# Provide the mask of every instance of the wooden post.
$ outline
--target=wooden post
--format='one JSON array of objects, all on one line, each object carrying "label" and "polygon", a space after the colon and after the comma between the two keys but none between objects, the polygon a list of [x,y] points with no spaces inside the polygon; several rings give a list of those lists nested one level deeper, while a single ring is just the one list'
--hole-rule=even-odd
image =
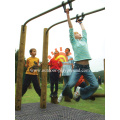
[{"label": "wooden post", "polygon": [[48,32],[46,35],[47,28],[44,28],[43,44],[43,52],[42,67],[42,80],[41,93],[40,104],[40,108],[46,108],[46,104],[47,90],[47,75],[48,61]]},{"label": "wooden post", "polygon": [[16,87],[16,91],[15,106],[15,110],[21,110],[21,104],[22,90],[22,84],[23,78],[24,64],[24,59],[25,47],[26,35],[26,31],[27,27],[25,25],[24,28],[24,32],[23,30],[23,26],[22,24],[21,29],[20,44],[19,48],[18,59],[17,74],[17,80],[16,85],[17,83]]},{"label": "wooden post", "polygon": [[105,85],[105,58],[104,60],[104,87]]}]

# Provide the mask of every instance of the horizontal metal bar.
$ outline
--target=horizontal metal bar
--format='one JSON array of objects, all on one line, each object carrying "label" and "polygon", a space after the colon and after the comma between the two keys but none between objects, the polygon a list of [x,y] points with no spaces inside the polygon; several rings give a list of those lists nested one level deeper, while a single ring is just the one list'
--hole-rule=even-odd
[{"label": "horizontal metal bar", "polygon": [[[23,29],[25,25],[32,20],[37,18],[45,14],[50,12],[63,6],[62,4],[61,4],[57,6],[44,12],[33,17],[28,20],[24,23],[23,27]],[[69,3],[70,2],[66,2],[64,3],[65,5]],[[75,1],[76,0],[71,0],[71,2]]]},{"label": "horizontal metal bar", "polygon": [[[85,16],[88,15],[95,13],[100,11],[105,10],[105,7],[99,9],[86,13],[84,13]],[[50,29],[55,26],[62,23],[66,22],[68,20],[63,20],[63,21],[56,23],[51,26],[47,29],[46,34],[47,34]],[[71,20],[76,19],[76,17],[72,17],[74,18],[71,18]],[[81,15],[77,16],[80,17],[81,17]]]}]

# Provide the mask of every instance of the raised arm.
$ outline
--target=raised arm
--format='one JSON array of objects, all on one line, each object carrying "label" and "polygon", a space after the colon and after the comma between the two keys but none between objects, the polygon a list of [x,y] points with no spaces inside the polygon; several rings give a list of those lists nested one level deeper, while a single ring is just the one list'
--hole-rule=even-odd
[{"label": "raised arm", "polygon": [[70,18],[69,13],[69,9],[66,9],[66,13],[68,22],[69,28],[73,28]]},{"label": "raised arm", "polygon": [[85,30],[85,28],[82,22],[83,21],[77,21],[80,25],[82,30]]},{"label": "raised arm", "polygon": [[82,30],[82,34],[83,38],[82,36],[83,40],[85,40],[87,43],[87,34],[84,26],[82,22],[83,21],[77,21],[80,25]]}]

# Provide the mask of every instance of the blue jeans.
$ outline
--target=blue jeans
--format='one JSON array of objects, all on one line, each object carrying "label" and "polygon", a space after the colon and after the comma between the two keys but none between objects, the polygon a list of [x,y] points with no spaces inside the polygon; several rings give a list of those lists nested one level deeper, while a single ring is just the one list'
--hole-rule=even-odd
[{"label": "blue jeans", "polygon": [[67,92],[67,91],[72,89],[72,87],[74,87],[81,76],[82,75],[84,76],[89,83],[90,85],[80,89],[80,94],[82,99],[86,99],[92,95],[97,89],[99,85],[98,84],[97,80],[93,73],[91,71],[89,65],[83,65],[75,63],[75,65],[72,73],[69,80],[64,89],[62,93],[64,95],[66,95],[70,97],[71,99],[72,97],[72,91]]}]

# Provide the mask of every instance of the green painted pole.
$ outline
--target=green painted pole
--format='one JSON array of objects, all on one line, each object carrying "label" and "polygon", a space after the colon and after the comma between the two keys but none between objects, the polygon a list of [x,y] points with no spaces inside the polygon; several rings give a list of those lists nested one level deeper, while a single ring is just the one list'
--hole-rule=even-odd
[{"label": "green painted pole", "polygon": [[[26,24],[34,19],[35,19],[41,16],[50,12],[59,8],[63,6],[62,4],[59,5],[46,11],[31,18],[25,22],[23,26],[27,25]],[[68,0],[67,2],[64,3],[64,5],[69,4]],[[72,2],[76,0],[74,0],[69,1]],[[23,29],[24,31],[24,26]]]},{"label": "green painted pole", "polygon": [[[84,13],[85,16],[88,15],[101,11],[106,9],[104,8],[106,7],[102,8],[86,13]],[[68,21],[66,20],[61,21],[59,22],[54,24],[48,28],[46,33],[46,35],[48,31],[53,27],[57,25]],[[71,18],[71,20],[76,19],[76,17],[72,17],[74,18]],[[81,15],[80,15],[77,17],[81,17]]]}]

